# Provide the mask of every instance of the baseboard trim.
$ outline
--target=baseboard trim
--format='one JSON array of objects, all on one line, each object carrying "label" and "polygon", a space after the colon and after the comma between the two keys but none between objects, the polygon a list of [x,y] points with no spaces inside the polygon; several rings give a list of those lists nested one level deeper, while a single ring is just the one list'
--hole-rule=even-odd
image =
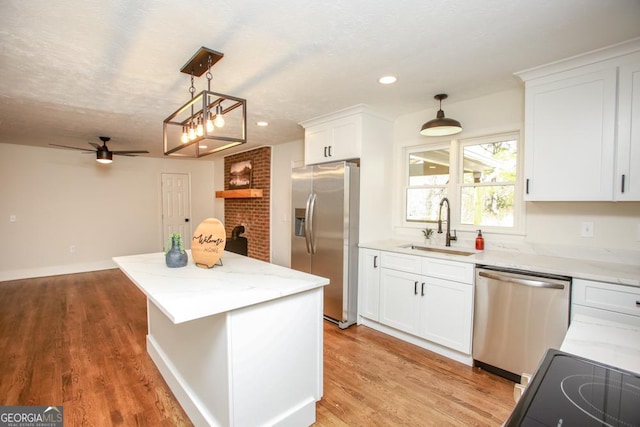
[{"label": "baseboard trim", "polygon": [[13,270],[0,271],[0,282],[7,281],[43,277],[70,274],[104,270],[117,268],[117,266],[110,258],[109,260],[105,260],[83,263],[63,265],[32,268]]}]

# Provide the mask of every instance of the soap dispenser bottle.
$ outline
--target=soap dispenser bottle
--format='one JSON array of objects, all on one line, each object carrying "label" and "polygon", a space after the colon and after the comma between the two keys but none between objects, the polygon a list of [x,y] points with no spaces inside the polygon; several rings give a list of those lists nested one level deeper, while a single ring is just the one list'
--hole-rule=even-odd
[{"label": "soap dispenser bottle", "polygon": [[484,239],[482,235],[481,230],[478,230],[478,234],[475,241],[475,249],[478,250],[484,250]]}]

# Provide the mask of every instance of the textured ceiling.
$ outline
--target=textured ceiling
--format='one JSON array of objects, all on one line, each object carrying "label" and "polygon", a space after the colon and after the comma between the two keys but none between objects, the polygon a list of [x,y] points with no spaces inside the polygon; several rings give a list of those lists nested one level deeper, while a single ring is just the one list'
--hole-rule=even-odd
[{"label": "textured ceiling", "polygon": [[[286,142],[302,138],[301,121],[363,102],[391,117],[437,107],[432,95],[446,91],[450,103],[521,85],[514,72],[640,36],[640,0],[349,0],[279,0],[273,3],[262,0],[87,0],[81,1],[3,0],[0,4],[0,142],[45,146],[49,143],[82,146],[102,135],[112,136],[111,149],[148,149],[151,156],[162,157],[162,121],[188,99],[189,77],[178,71],[201,45],[224,53],[224,58],[213,67],[213,90],[247,99],[249,146]],[[397,75],[398,83],[386,87],[376,81],[385,74]],[[196,79],[197,92],[205,88],[206,78]],[[268,120],[268,128],[257,128],[256,120]]]}]

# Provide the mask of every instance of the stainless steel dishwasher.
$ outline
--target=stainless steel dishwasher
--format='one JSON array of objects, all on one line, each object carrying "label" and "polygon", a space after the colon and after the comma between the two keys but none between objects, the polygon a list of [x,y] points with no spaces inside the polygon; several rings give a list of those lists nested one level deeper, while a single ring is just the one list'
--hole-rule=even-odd
[{"label": "stainless steel dishwasher", "polygon": [[569,325],[570,298],[571,277],[535,273],[517,270],[478,265],[476,269],[473,346],[472,353],[475,365],[517,382],[523,373],[533,374],[548,348],[559,349]]}]

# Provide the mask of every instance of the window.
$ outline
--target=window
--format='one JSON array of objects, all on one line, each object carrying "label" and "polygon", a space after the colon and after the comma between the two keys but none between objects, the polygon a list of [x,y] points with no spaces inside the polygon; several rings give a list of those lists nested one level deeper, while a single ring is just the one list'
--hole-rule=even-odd
[{"label": "window", "polygon": [[450,153],[448,148],[409,152],[409,186],[407,190],[406,220],[412,222],[437,221],[438,217],[439,202],[443,197],[447,197],[450,180],[449,166],[450,160]]},{"label": "window", "polygon": [[515,223],[516,177],[518,152],[517,147],[518,143],[516,135],[509,135],[499,139],[492,138],[485,142],[472,141],[461,144],[461,156],[462,161],[460,185],[460,224],[487,227],[514,227]]},{"label": "window", "polygon": [[431,147],[416,147],[406,150],[407,168],[405,222],[410,223],[432,223],[437,222],[441,199],[446,196],[451,203],[452,223],[458,228],[472,230],[479,228],[508,231],[515,231],[519,224],[518,217],[521,213],[517,184],[519,154],[518,150],[519,132],[452,142]]}]

